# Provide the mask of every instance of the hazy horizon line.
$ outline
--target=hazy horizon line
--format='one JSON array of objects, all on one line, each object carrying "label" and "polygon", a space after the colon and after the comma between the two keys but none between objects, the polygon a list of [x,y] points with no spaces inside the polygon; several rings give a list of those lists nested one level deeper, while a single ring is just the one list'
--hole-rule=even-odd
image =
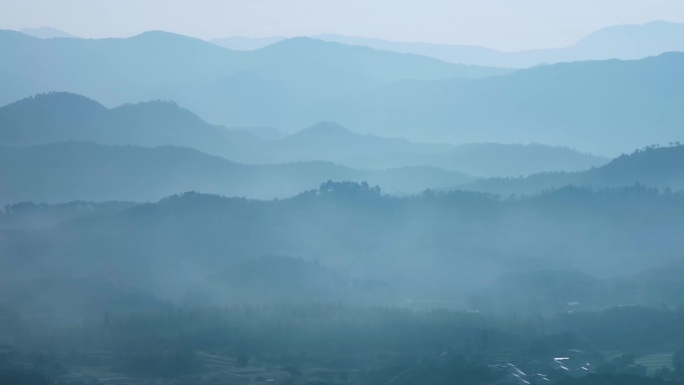
[{"label": "hazy horizon line", "polygon": [[35,30],[47,29],[62,33],[69,35],[61,38],[71,38],[95,40],[110,39],[124,39],[131,38],[142,35],[149,32],[162,32],[196,39],[211,43],[221,40],[234,39],[245,39],[256,40],[279,39],[285,40],[299,38],[308,38],[317,39],[327,36],[335,36],[356,39],[363,39],[405,44],[417,44],[439,46],[468,47],[475,47],[488,49],[504,53],[510,53],[543,50],[560,49],[572,47],[592,35],[603,30],[620,27],[643,26],[660,23],[680,25],[684,25],[683,22],[672,21],[663,19],[656,19],[641,23],[617,24],[612,24],[604,26],[586,34],[569,45],[553,46],[508,50],[510,49],[502,49],[486,45],[472,43],[445,43],[417,40],[388,39],[380,37],[347,34],[332,32],[309,34],[276,34],[270,35],[240,34],[210,37],[205,37],[169,30],[151,28],[133,34],[100,36],[86,36],[78,35],[64,29],[48,25],[38,26],[28,26],[17,29],[15,28],[0,28],[29,35],[28,31]]}]

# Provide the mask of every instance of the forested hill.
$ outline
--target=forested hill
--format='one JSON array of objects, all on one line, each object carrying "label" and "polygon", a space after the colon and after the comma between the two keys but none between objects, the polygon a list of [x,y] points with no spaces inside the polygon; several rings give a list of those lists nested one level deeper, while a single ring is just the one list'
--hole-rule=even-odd
[{"label": "forested hill", "polygon": [[[466,192],[440,194],[429,192],[414,197],[398,198],[381,194],[380,190],[364,184],[331,182],[311,191],[286,200],[260,201],[191,193],[171,197],[160,202],[63,223],[56,227],[40,230],[14,230],[4,232],[0,246],[7,272],[29,275],[47,273],[94,277],[116,276],[129,284],[163,292],[170,287],[177,293],[198,280],[245,258],[267,255],[285,255],[320,261],[326,265],[378,280],[400,281],[396,285],[417,296],[432,298],[460,298],[466,287],[477,286],[509,269],[545,268],[574,268],[592,274],[626,274],[667,262],[684,250],[681,234],[684,230],[684,195],[666,194],[640,186],[598,191],[575,188],[566,188],[522,200],[500,200],[488,195]],[[20,262],[32,259],[30,271]]]},{"label": "forested hill", "polygon": [[677,191],[684,190],[684,147],[677,142],[666,147],[650,146],[629,154],[624,154],[603,166],[585,171],[568,173],[564,172],[548,173],[542,173],[520,178],[495,178],[477,181],[470,185],[461,187],[467,189],[504,195],[515,194],[535,194],[542,191],[570,185],[588,187],[607,187],[626,186],[638,184]]}]

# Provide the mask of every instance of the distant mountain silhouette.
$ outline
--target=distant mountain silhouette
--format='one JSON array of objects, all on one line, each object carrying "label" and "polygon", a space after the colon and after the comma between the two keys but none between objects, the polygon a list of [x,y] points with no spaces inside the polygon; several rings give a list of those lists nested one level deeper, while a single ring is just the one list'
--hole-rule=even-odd
[{"label": "distant mountain silhouette", "polygon": [[302,160],[323,159],[344,162],[343,160],[361,156],[374,156],[391,151],[398,151],[415,152],[420,151],[431,152],[442,151],[451,147],[447,145],[438,145],[413,143],[404,139],[379,137],[377,136],[357,134],[334,122],[320,122],[310,127],[304,129],[270,144],[272,156],[279,161],[286,159],[291,160]]},{"label": "distant mountain silhouette", "polygon": [[318,159],[331,161],[357,168],[368,169],[377,169],[403,167],[430,166],[453,171],[462,171],[475,176],[512,176],[527,175],[544,171],[578,171],[605,164],[609,159],[581,153],[567,148],[538,145],[509,145],[488,143],[460,145],[454,145],[431,143],[417,143],[397,138],[389,138],[355,133],[338,124],[330,122],[322,122],[280,140],[268,143],[270,149],[267,153],[271,162],[296,161],[304,161]]},{"label": "distant mountain silhouette", "polygon": [[301,69],[307,65],[318,64],[313,68],[330,67],[364,75],[373,79],[388,82],[412,79],[418,79],[471,78],[480,78],[509,73],[513,71],[503,69],[455,64],[449,63],[419,55],[403,54],[393,52],[376,50],[366,47],[357,47],[331,42],[326,42],[315,39],[301,37],[283,40],[252,53],[252,57],[256,57],[259,63],[270,63],[265,59],[277,57],[281,60],[277,65],[278,69],[284,66],[296,65]]},{"label": "distant mountain silhouette", "polygon": [[49,27],[40,27],[38,28],[22,28],[19,32],[38,38],[42,39],[57,38],[75,38],[77,37],[66,32],[55,28]]},{"label": "distant mountain silhouette", "polygon": [[537,142],[569,146],[597,153],[616,154],[653,143],[666,143],[683,140],[684,110],[680,108],[684,98],[684,53],[670,53],[637,61],[602,61],[559,64],[518,71],[509,75],[469,81],[418,81],[397,83],[369,93],[329,105],[324,114],[333,120],[362,132],[383,135],[390,133],[421,141],[476,142],[495,140],[499,142]]},{"label": "distant mountain silhouette", "polygon": [[631,154],[624,154],[601,167],[591,169],[586,171],[570,173],[543,173],[529,176],[525,178],[496,178],[478,181],[465,188],[481,191],[503,194],[532,194],[569,185],[592,187],[608,187],[627,186],[637,184],[660,188],[669,188],[676,191],[684,190],[684,170],[681,166],[684,162],[684,145],[675,145],[668,147],[654,147],[636,151]]},{"label": "distant mountain silhouette", "polygon": [[[506,68],[525,68],[543,64],[578,61],[617,59],[639,59],[674,51],[684,51],[684,24],[661,21],[655,21],[638,25],[619,25],[607,27],[593,32],[575,44],[569,47],[509,52],[505,52],[479,46],[405,42],[331,34],[315,35],[310,37],[317,39],[351,45],[364,46],[380,50],[421,55],[455,63]],[[262,48],[286,39],[286,37],[254,38],[239,37],[211,40],[215,44],[232,49],[247,50]]]},{"label": "distant mountain silhouette", "polygon": [[[607,159],[579,153],[569,149],[537,145],[531,146],[482,144],[457,146],[434,144],[415,143],[402,139],[357,134],[335,123],[322,122],[288,136],[274,129],[262,128],[227,129],[207,123],[189,111],[171,102],[159,101],[124,105],[110,110],[94,101],[78,95],[65,93],[50,93],[28,98],[0,108],[0,145],[22,146],[69,141],[92,141],[103,144],[130,145],[153,147],[167,145],[189,147],[238,162],[265,164],[324,160],[360,169],[384,169],[429,166],[452,171],[468,170],[468,174],[486,177],[527,175],[545,171],[577,171],[604,164]],[[270,139],[261,139],[255,135],[270,135]]]},{"label": "distant mountain silhouette", "polygon": [[448,77],[476,77],[496,75],[511,72],[506,70],[458,65],[420,56],[401,54],[308,39],[292,39],[255,51],[232,51],[198,39],[164,32],[154,31],[123,39],[38,39],[13,31],[0,31],[0,48],[9,59],[0,63],[0,82],[5,85],[0,92],[0,105],[34,94],[55,91],[68,91],[90,96],[108,105],[154,99],[173,100],[191,109],[210,121],[230,126],[285,126],[274,122],[302,127],[312,121],[301,116],[310,106],[312,100],[330,100],[352,93],[367,91],[385,82],[407,79],[436,79]]},{"label": "distant mountain silhouette", "polygon": [[604,28],[591,34],[572,47],[568,48],[566,55],[576,55],[573,60],[597,60],[614,58],[623,59],[636,59],[659,55],[666,52],[684,51],[684,23],[675,23],[663,21],[654,21],[639,25],[621,25]]},{"label": "distant mountain silhouette", "polygon": [[233,36],[235,37],[213,39],[209,41],[215,44],[229,49],[236,50],[249,51],[259,49],[286,39],[288,38],[283,36],[278,36],[258,38],[253,38],[241,36]]},{"label": "distant mountain silhouette", "polygon": [[366,47],[356,47],[306,38],[286,39],[256,51],[242,52],[244,63],[241,69],[213,82],[190,87],[191,92],[178,86],[171,86],[162,96],[178,101],[209,120],[231,126],[274,126],[292,130],[326,118],[318,113],[320,102],[327,101],[333,103],[340,98],[353,96],[369,92],[391,82],[414,79],[476,78],[505,74],[512,71],[500,69],[457,65],[421,56],[374,50]]},{"label": "distant mountain silhouette", "polygon": [[447,45],[423,43],[409,43],[334,35],[324,35],[314,36],[318,39],[385,50],[423,55],[454,63],[509,68],[525,68],[537,65],[564,62],[616,59],[639,59],[673,51],[684,51],[684,24],[673,23],[662,21],[657,21],[639,25],[619,25],[603,28],[587,36],[571,47],[511,52],[503,52],[483,47],[459,45]]},{"label": "distant mountain silhouette", "polygon": [[185,191],[196,191],[231,196],[246,196],[252,198],[269,198],[289,196],[315,187],[328,180],[366,181],[380,185],[387,191],[411,193],[419,192],[429,188],[440,188],[472,182],[474,178],[463,174],[427,168],[410,168],[382,171],[355,170],[325,162],[311,162],[261,166],[239,164],[193,150],[179,147],[165,147],[149,148],[129,146],[108,146],[85,142],[67,142],[22,148],[0,147],[0,204],[24,201],[61,202],[77,200],[96,201],[122,200],[129,201],[155,201],[169,195]]},{"label": "distant mountain silhouette", "polygon": [[242,153],[248,153],[262,141],[258,138],[243,131],[229,130],[221,127],[208,124],[193,113],[171,102],[159,101],[123,105],[113,109],[108,109],[94,101],[79,95],[67,93],[49,93],[27,98],[0,108],[0,145],[23,146],[69,141],[91,141],[106,144],[147,146],[151,147],[167,145],[189,147],[212,154],[240,158]]},{"label": "distant mountain silhouette", "polygon": [[57,90],[68,90],[93,97],[107,105],[155,99],[172,100],[190,109],[208,121],[230,127],[276,127],[292,131],[321,120],[334,121],[362,133],[407,138],[414,141],[465,143],[490,142],[517,143],[542,143],[566,146],[605,155],[615,154],[655,142],[665,143],[680,140],[684,114],[679,107],[684,96],[683,53],[672,53],[635,61],[578,62],[545,66],[514,72],[489,68],[462,66],[424,57],[303,38],[286,40],[255,51],[232,51],[201,40],[162,32],[150,32],[127,39],[37,39],[12,31],[0,31],[0,47],[10,60],[0,62],[0,103],[8,103],[27,95]]}]

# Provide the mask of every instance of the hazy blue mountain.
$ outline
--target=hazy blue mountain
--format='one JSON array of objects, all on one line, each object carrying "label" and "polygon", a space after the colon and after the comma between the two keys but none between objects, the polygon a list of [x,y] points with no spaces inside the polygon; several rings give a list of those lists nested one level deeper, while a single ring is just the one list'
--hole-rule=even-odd
[{"label": "hazy blue mountain", "polygon": [[501,68],[525,68],[510,60],[506,60],[507,54],[493,49],[484,47],[467,45],[453,45],[426,43],[402,42],[360,37],[355,37],[333,34],[314,35],[314,38],[326,41],[338,42],[344,44],[366,46],[376,49],[427,56],[454,63],[472,64],[478,62],[505,63]]},{"label": "hazy blue mountain", "polygon": [[173,84],[184,84],[211,81],[237,69],[240,54],[197,39],[161,32],[149,32],[126,39],[37,39],[14,31],[0,31],[0,47],[14,60],[1,62],[2,82],[8,85],[0,95],[0,102],[4,104],[32,94],[56,91],[69,91],[94,97],[106,104],[119,104],[149,98],[151,91]]},{"label": "hazy blue mountain", "polygon": [[29,35],[33,37],[42,39],[59,38],[75,38],[77,37],[66,32],[55,28],[49,27],[40,27],[36,28],[22,28],[19,32]]},{"label": "hazy blue mountain", "polygon": [[239,36],[234,36],[234,37],[215,39],[209,40],[213,43],[226,48],[234,50],[238,50],[249,51],[259,49],[286,39],[288,37],[281,36],[254,38]]},{"label": "hazy blue mountain", "polygon": [[95,101],[78,95],[65,93],[51,93],[38,95],[17,101],[0,108],[0,142],[4,145],[24,145],[43,144],[57,141],[74,140],[94,140],[103,135],[99,126],[102,120],[102,116],[107,113],[107,109]]},{"label": "hazy blue mountain", "polygon": [[361,157],[343,162],[353,167],[359,164],[369,163],[379,167],[392,165],[394,167],[422,164],[449,170],[461,170],[470,175],[482,177],[514,177],[552,171],[578,171],[600,166],[608,162],[608,158],[601,157],[583,153],[564,147],[535,144],[524,145],[516,144],[477,143],[477,144],[452,145],[449,150],[439,152],[425,153],[394,152],[368,157]]},{"label": "hazy blue mountain", "polygon": [[545,171],[578,171],[604,165],[609,159],[578,152],[568,148],[538,145],[509,145],[489,143],[458,145],[431,143],[417,143],[398,138],[389,138],[355,133],[338,124],[330,122],[322,122],[284,138],[267,144],[266,159],[271,162],[306,161],[318,159],[330,161],[361,169],[380,169],[404,167],[430,166],[453,171],[465,170],[467,174],[486,177],[527,175]]},{"label": "hazy blue mountain", "polygon": [[681,166],[684,162],[684,145],[674,145],[669,147],[648,148],[629,154],[624,154],[603,166],[585,171],[569,173],[562,172],[537,174],[522,178],[495,178],[477,181],[465,188],[480,191],[493,192],[501,194],[532,194],[569,185],[599,187],[612,187],[639,184],[663,189],[667,188],[677,191],[684,190],[684,170]]},{"label": "hazy blue mountain", "polygon": [[507,73],[511,71],[452,64],[425,57],[387,52],[309,39],[290,39],[254,52],[232,51],[198,39],[162,32],[148,32],[126,39],[38,39],[13,31],[0,31],[0,47],[9,59],[0,63],[0,81],[5,85],[0,92],[0,105],[34,94],[55,91],[68,91],[92,97],[110,106],[143,100],[158,99],[174,100],[198,113],[208,120],[228,126],[303,126],[320,119],[311,120],[303,115],[310,109],[313,100],[328,100],[372,89],[385,82],[406,79],[437,79],[447,77],[481,77]]},{"label": "hazy blue mountain", "polygon": [[382,135],[397,135],[420,141],[477,142],[497,141],[506,143],[535,142],[568,146],[601,154],[616,154],[653,143],[666,143],[683,140],[681,128],[684,121],[684,77],[684,53],[670,53],[659,56],[635,61],[602,61],[559,64],[518,71],[509,75],[469,81],[417,81],[396,83],[375,92],[331,104],[321,115],[361,132]]},{"label": "hazy blue mountain", "polygon": [[[518,143],[541,143],[566,146],[598,154],[612,155],[655,142],[665,143],[680,140],[684,114],[681,108],[684,98],[683,53],[672,53],[636,61],[607,61],[558,64],[513,72],[460,66],[420,56],[401,54],[303,38],[285,40],[262,49],[248,52],[231,51],[200,40],[155,31],[127,39],[84,40],[80,39],[35,39],[16,32],[4,31],[0,35],[0,45],[12,60],[0,63],[0,77],[4,86],[0,93],[0,100],[12,101],[41,91],[70,90],[94,97],[108,105],[141,100],[160,99],[173,100],[208,120],[230,127],[277,127],[291,131],[322,120],[334,121],[361,133],[407,138],[413,141],[466,143],[489,142]],[[443,79],[447,77],[495,75],[478,79]]]},{"label": "hazy blue mountain", "polygon": [[152,147],[168,145],[188,147],[239,162],[265,164],[324,160],[355,168],[375,170],[429,166],[456,172],[463,168],[469,174],[488,177],[525,175],[546,171],[577,171],[604,164],[608,160],[566,149],[537,145],[530,146],[483,144],[455,146],[444,144],[415,143],[402,139],[357,134],[335,123],[323,122],[290,135],[274,128],[224,128],[208,124],[189,111],[173,103],[160,101],[124,105],[110,110],[94,101],[78,95],[65,93],[50,93],[28,98],[0,108],[0,145],[22,146],[69,141],[92,141],[103,144],[132,145]]},{"label": "hazy blue mountain", "polygon": [[420,56],[373,50],[366,47],[356,47],[306,38],[296,38],[282,41],[265,48],[245,53],[245,64],[243,69],[212,82],[200,83],[191,87],[183,86],[170,87],[154,95],[178,101],[210,121],[219,122],[227,126],[274,126],[290,130],[298,129],[325,118],[319,111],[320,103],[327,101],[333,104],[343,97],[354,97],[374,91],[388,83],[411,79],[474,78],[510,73],[510,70],[477,67],[452,64]]},{"label": "hazy blue mountain", "polygon": [[[377,156],[389,152],[395,152],[400,151],[422,153],[433,153],[449,150],[451,146],[444,144],[433,144],[413,143],[401,138],[382,137],[355,133],[345,127],[333,122],[320,122],[279,140],[268,144],[271,149],[270,154],[275,160],[305,160],[322,159],[336,161],[346,164],[346,160],[361,156]],[[369,165],[374,162],[365,162]],[[418,164],[406,164],[414,166]]]},{"label": "hazy blue mountain", "polygon": [[591,34],[569,49],[571,55],[575,55],[574,60],[595,60],[615,58],[624,59],[635,59],[658,55],[667,52],[684,51],[684,23],[675,23],[663,21],[654,21],[645,24],[637,25],[620,25],[601,29]]},{"label": "hazy blue mountain", "polygon": [[474,178],[464,174],[428,168],[409,168],[381,171],[355,170],[325,162],[313,162],[270,165],[247,165],[234,163],[219,157],[207,155],[192,149],[171,146],[151,148],[128,146],[108,146],[85,142],[68,142],[21,148],[0,146],[0,176],[4,182],[0,185],[0,205],[22,201],[61,202],[77,200],[94,201],[124,200],[129,201],[154,201],[169,195],[185,191],[196,191],[231,196],[246,196],[252,198],[269,198],[289,196],[314,187],[328,180],[366,181],[380,185],[388,191],[411,193],[431,188],[443,188],[472,182]]},{"label": "hazy blue mountain", "polygon": [[639,59],[674,51],[684,51],[684,24],[656,21],[640,25],[618,25],[601,29],[589,35],[570,47],[512,52],[505,52],[483,47],[459,45],[447,45],[423,43],[410,43],[336,35],[319,35],[314,37],[326,41],[333,41],[346,44],[366,46],[377,49],[423,55],[454,63],[507,68],[525,68],[537,65],[564,62],[616,59]]},{"label": "hazy blue mountain", "polygon": [[[255,58],[261,65],[274,65],[281,70],[290,70],[289,66],[302,68],[306,65],[316,64],[314,68],[328,67],[337,70],[341,70],[359,73],[371,78],[387,82],[411,79],[421,79],[466,78],[471,79],[511,73],[512,70],[454,64],[418,55],[402,54],[386,51],[381,51],[366,47],[357,47],[331,42],[326,42],[309,38],[291,38],[253,52],[251,56]],[[277,57],[282,60],[277,63],[270,63],[267,59]]]},{"label": "hazy blue mountain", "polygon": [[262,139],[267,141],[278,140],[284,138],[289,135],[286,131],[273,127],[229,127],[228,129],[233,131],[244,132],[249,134],[254,135]]},{"label": "hazy blue mountain", "polygon": [[104,144],[131,145],[154,147],[166,145],[190,147],[211,154],[238,159],[260,147],[261,139],[244,131],[230,130],[206,123],[196,115],[172,102],[157,101],[123,105],[109,110],[97,102],[79,95],[67,93],[49,93],[27,98],[0,108],[0,145],[17,146],[25,146],[70,141],[92,141]]}]

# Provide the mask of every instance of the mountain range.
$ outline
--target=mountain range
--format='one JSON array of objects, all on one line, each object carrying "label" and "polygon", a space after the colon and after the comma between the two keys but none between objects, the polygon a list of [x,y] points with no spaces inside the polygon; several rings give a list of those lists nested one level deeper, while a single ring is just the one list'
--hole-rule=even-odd
[{"label": "mountain range", "polygon": [[[0,187],[3,204],[22,201],[57,202],[76,200],[104,201],[108,200],[153,201],[175,193],[192,190],[223,195],[266,199],[289,196],[314,187],[327,180],[367,181],[393,193],[414,193],[429,189],[460,189],[499,194],[533,194],[569,185],[599,188],[626,186],[638,183],[648,186],[684,190],[684,176],[679,165],[684,164],[684,147],[677,142],[665,147],[652,146],[617,158],[604,165],[605,160],[577,153],[567,149],[542,146],[513,146],[490,144],[459,146],[413,143],[404,140],[355,134],[334,123],[322,123],[279,140],[264,141],[248,133],[232,131],[205,123],[193,114],[173,104],[161,102],[125,106],[109,110],[90,100],[71,94],[40,95],[0,109],[0,172],[3,182]],[[471,171],[533,168],[542,159],[546,167],[557,166],[552,172],[539,172],[523,177],[476,178],[455,170],[464,169]],[[374,162],[363,162],[364,157],[375,161],[376,168],[355,169],[329,162],[344,160],[366,166]],[[237,149],[247,150],[240,157],[251,157],[251,164],[235,163],[225,158]],[[208,149],[226,157],[209,155],[196,149]],[[76,115],[67,112],[75,105],[80,106]],[[562,167],[581,169],[585,171],[563,171]],[[195,148],[178,147],[181,143]]]},{"label": "mountain range", "polygon": [[429,79],[488,76],[510,72],[506,70],[452,64],[423,56],[402,54],[303,38],[286,40],[260,50],[251,52],[232,51],[201,40],[159,31],[147,32],[130,38],[94,39],[38,39],[18,32],[3,30],[0,34],[0,46],[11,60],[2,62],[4,88],[0,94],[0,103],[6,103],[36,93],[55,91],[70,91],[91,96],[110,104],[118,104],[180,93],[179,97],[191,97],[188,93],[199,87],[209,90],[236,82],[245,86],[233,95],[245,98],[248,86],[260,88],[259,96],[276,92],[299,93],[311,98],[338,96],[351,89],[369,89],[385,82],[407,79]]},{"label": "mountain range", "polygon": [[110,146],[86,142],[67,142],[25,147],[0,147],[0,205],[25,201],[50,202],[64,202],[76,200],[97,201],[121,200],[128,201],[155,201],[172,194],[188,191],[197,191],[228,196],[243,196],[260,199],[268,199],[290,196],[315,187],[328,180],[366,181],[393,193],[415,193],[431,188],[440,188],[472,182],[475,178],[464,174],[427,167],[410,167],[377,171],[356,170],[326,162],[305,162],[269,165],[250,165],[234,163],[222,158],[208,155],[192,149],[171,146],[153,148],[130,146]]},{"label": "mountain range", "polygon": [[[674,51],[684,51],[684,24],[661,21],[655,21],[639,25],[619,25],[607,27],[594,32],[569,47],[511,52],[504,52],[489,48],[477,46],[422,43],[412,43],[330,34],[311,36],[316,39],[389,51],[422,55],[454,63],[509,68],[525,68],[543,64],[578,61],[615,59],[632,60]],[[286,39],[286,37],[276,36],[274,37],[258,38],[236,37],[211,40],[217,45],[236,50],[256,50]]]},{"label": "mountain range", "polygon": [[[373,49],[426,56],[452,63],[503,68],[525,68],[537,65],[564,62],[614,59],[633,60],[675,51],[684,51],[684,24],[659,20],[646,23],[608,26],[591,33],[572,45],[565,47],[506,52],[486,47],[470,45],[456,45],[393,41],[363,37],[355,37],[336,34],[322,34],[309,36],[314,39],[351,45],[368,47]],[[241,36],[234,36],[227,38],[211,39],[212,43],[232,50],[249,51],[260,49],[287,39],[285,36],[277,36],[253,38]],[[46,27],[20,29],[20,32],[40,39],[55,38],[76,38],[73,34],[54,28]]]},{"label": "mountain range", "polygon": [[[604,166],[605,160],[562,148],[534,145],[530,146],[486,144],[456,146],[411,142],[401,139],[356,134],[334,123],[324,122],[281,139],[268,141],[243,131],[236,131],[208,124],[189,111],[169,102],[150,102],[108,109],[94,101],[77,95],[54,93],[26,99],[0,108],[0,173],[3,177],[0,194],[3,204],[29,200],[53,202],[88,200],[154,201],[175,193],[190,191],[264,199],[289,196],[314,187],[328,180],[365,181],[394,193],[415,193],[428,189],[456,188],[500,194],[531,194],[568,185],[599,187],[627,186],[635,183],[678,190],[684,188],[684,181],[677,165],[683,163],[681,146],[653,148],[617,158]],[[479,179],[458,171],[461,167],[481,176],[477,171],[496,170],[509,178]],[[515,170],[540,168],[539,162],[549,169],[522,178],[510,178]],[[236,163],[227,159],[249,160],[244,163]],[[364,167],[358,169],[348,168],[350,164]]]},{"label": "mountain range", "polygon": [[[410,142],[404,139],[357,134],[333,122],[323,122],[289,135],[262,128],[229,129],[207,123],[191,112],[171,102],[158,101],[123,105],[110,110],[94,101],[78,95],[65,93],[53,93],[33,96],[0,108],[0,145],[13,146],[26,146],[71,141],[91,141],[107,145],[162,146],[178,146],[191,148],[236,162],[254,164],[268,164],[319,161],[332,162],[353,168],[375,170],[426,166],[483,177],[527,175],[547,171],[577,171],[604,164],[607,159],[582,153],[565,148],[537,145],[509,145],[487,144],[454,145]],[[262,136],[271,134],[267,139]]]},{"label": "mountain range", "polygon": [[684,160],[684,146],[645,150],[617,158],[604,166],[580,172],[568,173],[563,172],[535,174],[524,178],[505,178],[479,179],[461,173],[425,166],[408,167],[380,170],[358,170],[325,162],[303,162],[267,165],[253,165],[234,163],[220,157],[212,156],[187,148],[166,146],[153,148],[130,146],[110,146],[86,142],[67,142],[25,147],[0,147],[0,172],[3,182],[0,186],[0,205],[25,201],[48,202],[64,202],[76,200],[97,201],[155,201],[172,194],[189,191],[263,199],[291,196],[314,187],[328,180],[365,182],[379,186],[388,193],[407,194],[417,193],[427,189],[440,190],[459,189],[491,193],[506,196],[513,194],[533,194],[570,185],[598,188],[627,186],[639,183],[643,185],[680,191],[684,188],[684,177],[679,166]]},{"label": "mountain range", "polygon": [[594,168],[585,171],[568,173],[566,172],[542,173],[520,178],[495,178],[479,180],[468,186],[458,186],[466,189],[484,192],[491,192],[499,194],[535,194],[541,191],[546,191],[570,185],[584,187],[603,188],[638,184],[675,191],[684,191],[684,177],[681,166],[684,162],[684,146],[674,142],[671,146],[661,147],[650,147],[627,154],[623,154],[602,167]]},{"label": "mountain range", "polygon": [[190,109],[207,121],[230,127],[275,127],[291,131],[322,121],[335,121],[359,133],[387,136],[402,136],[414,141],[463,143],[482,142],[517,143],[542,143],[567,146],[599,154],[613,155],[656,142],[664,143],[681,140],[680,130],[684,117],[679,107],[684,99],[682,68],[684,53],[674,53],[633,61],[609,61],[565,63],[516,71],[453,64],[422,56],[398,53],[305,38],[288,39],[255,51],[232,51],[201,40],[160,32],[151,32],[125,39],[36,39],[13,31],[1,31],[0,46],[12,60],[0,63],[0,79],[5,86],[0,92],[0,103],[8,103],[33,94],[58,90],[70,91],[93,97],[110,106],[130,102],[161,99],[172,100]]},{"label": "mountain range", "polygon": [[684,118],[684,70],[684,53],[669,53],[659,56],[633,61],[611,60],[556,64],[518,71],[508,75],[468,81],[405,81],[329,105],[323,114],[332,120],[361,132],[381,135],[389,133],[415,140],[453,142],[537,142],[568,146],[606,155],[615,155],[651,144],[682,141]]},{"label": "mountain range", "polygon": [[450,384],[678,384],[684,373],[684,329],[684,129],[684,24],[658,22],[601,29],[569,48],[502,53],[488,48],[405,43],[334,35],[211,41],[155,30],[125,38],[85,39],[48,27],[0,32],[0,311],[0,384],[216,384],[220,383],[445,385]]}]

